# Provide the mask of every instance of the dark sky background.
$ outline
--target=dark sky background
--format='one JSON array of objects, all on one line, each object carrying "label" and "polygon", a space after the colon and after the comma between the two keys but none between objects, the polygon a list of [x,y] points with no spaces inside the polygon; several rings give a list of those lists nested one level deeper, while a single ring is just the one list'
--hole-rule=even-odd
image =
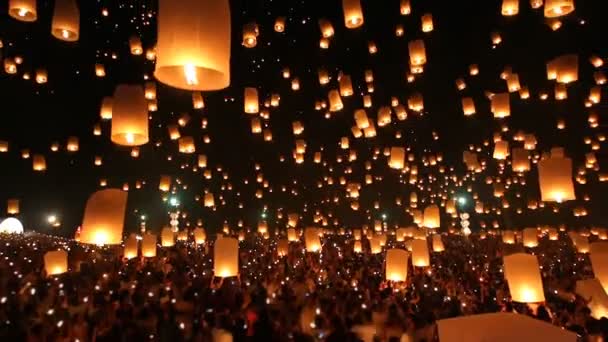
[{"label": "dark sky background", "polygon": [[[143,74],[152,75],[155,63],[129,53],[128,38],[139,34],[146,50],[156,43],[156,0],[111,1],[78,1],[81,16],[80,39],[76,44],[59,41],[49,34],[54,1],[38,0],[38,22],[25,24],[8,16],[6,0],[0,4],[1,58],[23,56],[24,62],[15,76],[0,71],[1,139],[10,142],[9,153],[0,153],[0,204],[13,197],[22,200],[20,218],[28,229],[70,236],[81,222],[87,197],[99,188],[99,178],[107,178],[109,187],[121,188],[126,181],[130,186],[125,231],[136,231],[140,214],[148,215],[148,228],[156,231],[168,223],[167,207],[157,186],[161,173],[180,179],[189,189],[174,189],[191,223],[200,218],[211,232],[228,222],[234,229],[238,220],[253,228],[266,205],[270,227],[285,227],[277,213],[300,212],[303,224],[312,224],[312,214],[318,209],[332,221],[337,218],[337,227],[357,227],[380,218],[384,212],[390,225],[408,225],[412,220],[405,212],[413,186],[401,181],[409,177],[387,167],[386,157],[371,158],[376,147],[407,146],[416,156],[421,180],[428,176],[465,175],[462,152],[470,143],[479,146],[505,123],[511,128],[503,137],[509,140],[518,129],[538,136],[537,152],[547,151],[553,146],[563,146],[578,168],[591,148],[583,143],[583,137],[606,133],[606,88],[602,86],[602,102],[589,109],[582,104],[594,82],[589,55],[608,56],[606,8],[603,0],[577,0],[575,12],[561,19],[563,27],[552,32],[541,10],[530,9],[529,1],[520,1],[520,15],[504,18],[500,13],[501,0],[430,1],[412,0],[412,13],[406,17],[399,14],[399,0],[362,0],[366,24],[354,31],[344,28],[341,1],[231,0],[232,26],[231,86],[222,91],[204,93],[206,109],[192,110],[191,93],[157,84],[158,111],[150,114],[150,143],[142,147],[138,159],[130,157],[130,149],[113,145],[109,139],[110,122],[102,122],[103,135],[93,136],[93,125],[98,122],[101,99],[112,94],[117,83],[143,83]],[[587,185],[576,184],[577,200],[561,206],[558,214],[550,204],[543,210],[526,211],[527,199],[539,198],[536,166],[525,176],[527,186],[514,186],[506,192],[512,206],[500,214],[472,215],[473,226],[496,220],[504,227],[565,223],[571,226],[607,225],[607,182],[598,182],[597,172],[588,169]],[[352,112],[362,106],[361,94],[366,93],[364,70],[374,70],[373,108],[367,114],[375,119],[377,109],[395,96],[404,105],[411,93],[422,93],[425,107],[423,116],[410,111],[407,119],[379,128],[376,139],[353,139],[350,129],[354,124]],[[250,115],[243,113],[243,88],[257,86],[262,101],[275,92],[282,96],[279,108],[270,108],[270,120],[264,122],[274,133],[271,144],[250,131]],[[508,64],[519,76],[520,82],[530,89],[531,99],[522,101],[516,93],[511,95],[511,118],[494,120],[484,91],[506,92],[506,83],[498,75]],[[547,81],[545,62],[566,53],[579,54],[579,81],[568,86],[568,100],[553,101],[554,81]],[[336,89],[339,70],[352,76],[356,96],[342,99],[346,107],[328,119],[313,107],[316,100],[326,99],[328,89]],[[166,125],[175,123],[182,113],[189,113],[191,121],[180,133],[194,136],[198,152],[193,155],[179,154],[176,142],[168,139]],[[500,200],[492,197],[492,186],[484,183],[485,177],[498,175],[489,146],[482,151],[489,167],[470,184],[487,206],[500,207]],[[409,40],[425,40],[427,59],[425,70],[413,83],[407,83]],[[362,183],[360,211],[353,211],[338,179],[349,165],[354,171],[345,178]],[[299,119],[306,126],[302,138],[307,141],[306,163],[297,166],[291,158],[295,140],[290,124]],[[257,48],[242,47],[242,26],[254,20],[260,27]],[[335,31],[328,50],[319,49],[319,17],[331,20]],[[21,149],[46,155],[48,171],[41,173],[32,171],[31,160],[21,159]],[[214,176],[209,181],[191,170],[198,153],[206,154]],[[342,136],[348,136],[359,157],[353,163],[336,163],[336,157],[349,155],[338,147]],[[455,170],[441,175],[438,167],[423,168],[420,157],[441,152],[444,166]],[[213,192],[218,203],[220,194],[227,202],[213,210],[194,200],[206,190]],[[20,77],[41,67],[48,70],[49,83],[40,85]],[[469,118],[462,115],[462,96],[473,96],[478,113]],[[300,80],[301,90],[294,93],[280,71],[286,66]],[[364,162],[373,161],[372,174],[384,179],[364,186]],[[419,18],[427,12],[433,14],[434,32],[422,33]],[[259,172],[270,184],[261,200],[253,195],[261,186],[254,181]],[[64,150],[68,136],[78,136],[81,150],[72,154]],[[317,70],[325,67],[333,78],[329,86],[319,86]],[[596,152],[601,172],[607,172],[606,142]],[[278,15],[288,18],[285,33],[277,33],[272,28]],[[50,228],[44,219],[52,212],[61,217],[62,227]],[[597,112],[601,126],[592,130],[587,123],[588,112]],[[571,209],[584,204],[590,215],[575,219]],[[94,72],[95,63],[104,63],[107,76],[99,79]],[[503,43],[493,48],[489,34],[500,31]],[[323,148],[324,165],[312,163],[313,153]],[[468,76],[468,65],[477,63],[481,73],[475,77]],[[462,93],[456,89],[455,80],[461,76],[468,84]],[[327,174],[334,177],[334,185],[316,186]],[[367,49],[368,40],[376,42],[378,53],[370,56]],[[429,191],[418,191],[419,201],[430,202]],[[467,189],[450,183],[448,190],[461,194]],[[404,25],[404,37],[395,37],[396,24]],[[567,129],[556,129],[557,118],[565,118]],[[104,166],[93,166],[95,155],[103,156]],[[50,152],[52,142],[60,143],[60,151]],[[140,191],[135,189],[136,180],[147,182]],[[548,92],[549,100],[540,101],[539,93]],[[405,206],[396,206],[395,197],[401,197]],[[206,134],[212,139],[210,145],[202,142]],[[201,119],[207,119],[207,129],[201,129]],[[402,131],[403,139],[395,139],[396,131]],[[452,223],[446,216],[442,223],[447,227]],[[375,200],[380,202],[379,210],[372,207]],[[227,172],[229,180],[222,180],[222,172]],[[438,190],[438,183],[433,184],[431,193]],[[340,203],[327,203],[336,196]],[[511,176],[510,166],[503,177]],[[592,201],[582,201],[586,193]],[[232,190],[221,190],[231,183]]]}]

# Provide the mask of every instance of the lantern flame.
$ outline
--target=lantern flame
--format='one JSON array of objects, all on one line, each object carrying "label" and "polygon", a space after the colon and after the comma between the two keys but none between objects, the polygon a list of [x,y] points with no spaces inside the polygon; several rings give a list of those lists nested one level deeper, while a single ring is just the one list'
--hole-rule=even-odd
[{"label": "lantern flame", "polygon": [[196,67],[192,64],[189,63],[184,65],[184,74],[186,78],[186,83],[189,85],[197,85],[199,82],[197,78],[196,69]]},{"label": "lantern flame", "polygon": [[20,8],[18,12],[18,15],[22,17],[24,17],[28,14],[28,10],[24,8]]}]

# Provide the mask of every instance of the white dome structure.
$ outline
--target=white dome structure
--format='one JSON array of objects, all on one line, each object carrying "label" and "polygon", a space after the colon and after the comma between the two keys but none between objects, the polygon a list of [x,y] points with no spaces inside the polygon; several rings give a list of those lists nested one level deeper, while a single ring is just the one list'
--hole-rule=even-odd
[{"label": "white dome structure", "polygon": [[22,223],[17,219],[12,217],[11,217],[4,219],[0,224],[0,233],[17,234],[23,234],[24,231]]}]

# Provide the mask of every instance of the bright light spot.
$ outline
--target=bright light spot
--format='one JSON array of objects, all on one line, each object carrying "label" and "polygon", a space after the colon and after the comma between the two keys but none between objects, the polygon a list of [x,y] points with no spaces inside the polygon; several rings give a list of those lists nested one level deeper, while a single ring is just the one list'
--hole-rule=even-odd
[{"label": "bright light spot", "polygon": [[68,39],[70,36],[70,32],[67,30],[63,29],[61,33],[62,33],[62,37],[66,39]]},{"label": "bright light spot", "polygon": [[52,214],[47,217],[47,221],[49,224],[53,224],[57,222],[57,218],[56,215]]},{"label": "bright light spot", "polygon": [[103,245],[108,241],[108,237],[106,232],[104,231],[98,231],[95,233],[94,240],[95,244],[99,245]]},{"label": "bright light spot", "polygon": [[127,142],[127,143],[132,144],[134,143],[135,139],[134,134],[132,133],[127,133],[125,134],[125,138]]},{"label": "bright light spot", "polygon": [[458,199],[457,200],[460,205],[465,205],[467,201],[465,197],[458,197]]},{"label": "bright light spot", "polygon": [[28,10],[24,8],[20,8],[18,12],[18,15],[21,17],[23,17],[27,15],[28,14]]},{"label": "bright light spot", "polygon": [[185,64],[184,67],[184,72],[186,79],[186,83],[189,85],[197,85],[198,81],[196,71],[196,67],[192,64]]},{"label": "bright light spot", "polygon": [[175,197],[171,197],[169,200],[170,205],[174,206],[178,206],[179,204],[178,199]]}]

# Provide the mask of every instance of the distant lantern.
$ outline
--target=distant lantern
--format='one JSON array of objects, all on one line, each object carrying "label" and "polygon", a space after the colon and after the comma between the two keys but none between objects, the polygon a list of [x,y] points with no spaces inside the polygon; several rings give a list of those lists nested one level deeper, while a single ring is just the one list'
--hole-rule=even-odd
[{"label": "distant lantern", "polygon": [[403,282],[407,280],[409,261],[410,254],[406,250],[400,249],[390,249],[386,251],[385,272],[385,276],[386,280],[390,281]]},{"label": "distant lantern", "polygon": [[248,48],[253,48],[258,45],[257,44],[257,38],[259,34],[259,30],[257,24],[254,22],[246,24],[243,27],[243,43],[242,41],[243,46],[247,47]]},{"label": "distant lantern", "polygon": [[286,23],[285,17],[277,17],[275,21],[274,28],[275,32],[281,33],[285,31],[285,21]]},{"label": "distant lantern", "polygon": [[288,241],[293,242],[294,242],[298,241],[298,237],[295,229],[293,228],[289,228],[288,227],[287,232]]},{"label": "distant lantern", "polygon": [[56,0],[52,22],[52,34],[54,37],[64,41],[73,42],[78,41],[79,37],[79,25],[80,17],[78,8],[75,0]]},{"label": "distant lantern", "polygon": [[309,227],[304,230],[304,235],[306,250],[308,252],[318,253],[321,249],[321,242],[320,240],[318,228],[310,227]]},{"label": "distant lantern", "polygon": [[491,99],[491,110],[493,113],[495,118],[502,118],[510,116],[510,100],[509,93],[500,93],[494,95]]},{"label": "distant lantern", "polygon": [[428,228],[432,228],[432,229],[441,227],[440,226],[440,214],[439,207],[436,205],[428,205],[424,210],[424,212],[422,226]]},{"label": "distant lantern", "polygon": [[472,115],[476,113],[475,105],[473,99],[470,97],[464,97],[466,98],[462,98],[462,106],[464,115],[467,116]]},{"label": "distant lantern", "polygon": [[179,139],[178,140],[178,149],[180,153],[191,154],[196,152],[196,148],[193,137],[189,136],[186,136]]},{"label": "distant lantern", "polygon": [[508,284],[512,300],[516,302],[527,303],[539,303],[545,301],[542,281],[537,256],[523,253],[517,253],[504,257],[504,272],[505,278]]},{"label": "distant lantern", "polygon": [[361,241],[354,241],[353,246],[353,252],[356,253],[362,253],[362,245]]},{"label": "distant lantern", "polygon": [[48,82],[48,74],[46,70],[44,69],[38,69],[37,71],[36,69],[36,73],[35,77],[36,83],[40,84],[44,84]]},{"label": "distant lantern", "polygon": [[321,32],[323,38],[329,38],[333,36],[334,34],[334,30],[333,26],[329,20],[323,19],[319,19],[319,25]]},{"label": "distant lantern", "polygon": [[106,75],[106,73],[104,65],[99,63],[95,65],[95,75],[98,77],[105,77]]},{"label": "distant lantern", "polygon": [[415,66],[423,65],[426,64],[426,58],[425,45],[423,40],[413,40],[408,43],[408,48],[410,59],[410,63]]},{"label": "distant lantern", "polygon": [[142,256],[147,258],[156,256],[157,243],[157,239],[156,235],[150,234],[144,234],[142,238],[142,243],[141,248],[142,252]]},{"label": "distant lantern", "polygon": [[137,257],[138,253],[138,241],[135,235],[131,235],[125,240],[124,244],[123,257],[127,259],[131,259]]},{"label": "distant lantern", "polygon": [[288,255],[289,248],[289,244],[288,240],[284,239],[280,239],[277,244],[277,253],[279,257],[283,257]]},{"label": "distant lantern", "polygon": [[174,246],[175,242],[175,234],[173,230],[169,227],[166,227],[161,230],[161,246],[164,247],[170,247]]},{"label": "distant lantern", "polygon": [[389,166],[394,169],[402,169],[404,168],[405,160],[405,148],[401,147],[391,147],[390,152]]},{"label": "distant lantern", "polygon": [[530,169],[530,162],[527,150],[523,148],[514,148],[512,151],[512,170],[519,173],[529,171]]},{"label": "distant lantern", "polygon": [[445,247],[440,234],[434,234],[432,238],[432,244],[433,252],[437,252],[437,253],[445,251]]},{"label": "distant lantern", "polygon": [[193,92],[192,94],[193,108],[196,109],[200,109],[204,108],[204,100],[201,93],[199,92]]},{"label": "distant lantern", "polygon": [[28,22],[32,22],[37,20],[36,0],[9,0],[9,15],[14,18],[21,21]]},{"label": "distant lantern", "polygon": [[103,245],[112,245],[121,244],[128,193],[117,189],[107,189],[95,192],[89,198],[87,202],[81,232],[81,242],[90,244]]},{"label": "distant lantern", "polygon": [[18,199],[11,199],[7,200],[7,214],[10,215],[18,215],[20,211],[20,204]]},{"label": "distant lantern", "polygon": [[251,87],[247,87],[244,91],[244,109],[245,113],[252,114],[257,114],[259,111],[259,106],[258,93],[256,88]]},{"label": "distant lantern", "polygon": [[170,190],[171,186],[171,176],[165,175],[161,175],[159,185],[159,190],[163,192],[167,192]]},{"label": "distant lantern", "polygon": [[351,79],[350,75],[344,75],[340,78],[339,85],[340,91],[340,95],[346,97],[353,95],[353,88]]},{"label": "distant lantern", "polygon": [[33,170],[36,171],[45,171],[47,167],[46,166],[46,161],[44,156],[39,154],[34,154],[32,158]]},{"label": "distant lantern", "polygon": [[342,0],[344,14],[345,26],[350,29],[354,29],[362,26],[364,22],[363,13],[360,0]]},{"label": "distant lantern", "polygon": [[509,146],[508,141],[504,140],[499,140],[495,142],[495,143],[493,155],[493,158],[498,160],[502,160],[506,159],[509,154]]},{"label": "distant lantern", "polygon": [[525,247],[533,248],[538,246],[538,238],[537,229],[535,228],[525,228],[523,231],[523,243]]},{"label": "distant lantern", "polygon": [[574,11],[575,7],[574,6],[574,0],[545,0],[544,15],[548,18],[554,18],[564,16]]},{"label": "distant lantern", "polygon": [[564,201],[574,200],[576,198],[572,178],[572,160],[564,156],[555,156],[553,155],[538,162],[539,183],[541,192],[542,201],[548,201],[560,203]]},{"label": "distant lantern", "polygon": [[510,16],[517,15],[519,11],[519,0],[503,0],[501,12],[503,16]]},{"label": "distant lantern", "polygon": [[567,84],[578,80],[578,66],[579,62],[578,59],[578,55],[574,54],[569,54],[567,55],[563,55],[553,60],[552,63],[555,69],[555,78],[558,83],[562,83]]},{"label": "distant lantern", "polygon": [[230,83],[231,22],[229,0],[209,1],[184,0],[159,0],[158,21],[158,36],[156,65],[154,75],[159,82],[181,89],[204,91],[225,89]]},{"label": "distant lantern", "polygon": [[239,259],[238,240],[234,238],[221,237],[216,239],[214,246],[214,272],[215,276],[224,278],[237,276],[239,273],[238,261]]},{"label": "distant lantern", "polygon": [[143,48],[141,40],[138,36],[134,35],[129,38],[129,46],[131,54],[137,56],[143,54]]},{"label": "distant lantern", "polygon": [[424,14],[421,18],[421,23],[422,31],[426,33],[433,31],[434,27],[432,14],[428,13],[426,14]]},{"label": "distant lantern", "polygon": [[47,276],[52,276],[62,274],[68,272],[68,255],[66,251],[62,250],[58,250],[56,251],[49,251],[44,254],[44,265]]},{"label": "distant lantern", "polygon": [[105,120],[109,120],[112,119],[113,98],[108,96],[103,98],[100,111],[100,115],[101,119]]},{"label": "distant lantern", "polygon": [[415,239],[411,241],[412,253],[412,265],[416,267],[426,267],[430,266],[430,259],[427,241],[426,239]]},{"label": "distant lantern", "polygon": [[129,146],[139,146],[145,144],[149,141],[148,132],[148,110],[143,88],[138,85],[123,85],[116,86],[113,98],[112,116],[111,137],[112,142],[118,145]]},{"label": "distant lantern", "polygon": [[214,198],[213,193],[207,192],[209,193],[205,193],[204,198],[204,207],[213,207],[215,206],[215,202]]},{"label": "distant lantern", "polygon": [[342,100],[340,94],[337,90],[330,90],[328,95],[330,110],[332,112],[339,111],[343,109],[343,105]]}]

